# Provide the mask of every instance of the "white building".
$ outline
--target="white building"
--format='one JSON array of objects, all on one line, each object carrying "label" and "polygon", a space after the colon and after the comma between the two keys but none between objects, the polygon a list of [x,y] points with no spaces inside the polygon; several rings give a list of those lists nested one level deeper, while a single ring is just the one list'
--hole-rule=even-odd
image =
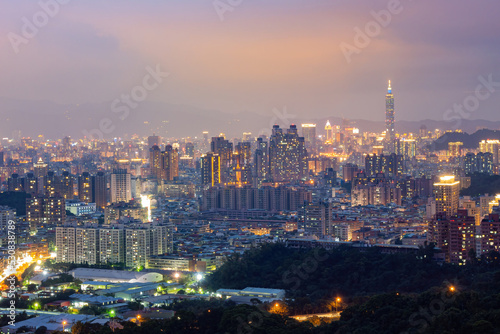
[{"label": "white building", "polygon": [[83,268],[76,268],[69,272],[74,278],[83,281],[92,280],[97,281],[117,283],[150,283],[161,282],[163,279],[163,275],[159,273],[151,272],[142,272],[118,270],[97,269]]},{"label": "white building", "polygon": [[65,205],[66,210],[70,211],[70,212],[76,216],[79,216],[87,214],[92,214],[96,212],[96,203],[88,203],[76,201],[77,202],[71,201],[67,201]]},{"label": "white building", "polygon": [[111,181],[110,185],[111,191],[111,203],[124,202],[128,202],[132,199],[131,180],[131,175],[125,170],[115,170],[111,175]]}]

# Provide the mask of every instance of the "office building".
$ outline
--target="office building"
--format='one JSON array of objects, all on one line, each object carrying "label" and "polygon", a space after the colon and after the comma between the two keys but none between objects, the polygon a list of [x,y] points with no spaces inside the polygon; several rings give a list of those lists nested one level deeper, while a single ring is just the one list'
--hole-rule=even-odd
[{"label": "office building", "polygon": [[302,129],[302,137],[304,137],[306,148],[310,153],[316,152],[317,149],[316,144],[316,124],[303,124],[301,125]]},{"label": "office building", "polygon": [[459,201],[460,181],[455,180],[455,176],[441,176],[439,182],[434,183],[434,192],[436,203],[436,214],[444,214],[449,217],[456,214],[459,206]]}]

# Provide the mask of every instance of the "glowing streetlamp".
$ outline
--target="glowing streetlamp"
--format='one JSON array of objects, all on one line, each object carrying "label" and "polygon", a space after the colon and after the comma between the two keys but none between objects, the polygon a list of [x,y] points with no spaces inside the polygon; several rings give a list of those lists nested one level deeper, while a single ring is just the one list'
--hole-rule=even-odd
[{"label": "glowing streetlamp", "polygon": [[455,287],[454,286],[450,286],[449,289],[449,291],[453,293],[454,291],[455,293]]},{"label": "glowing streetlamp", "polygon": [[141,316],[139,313],[136,318],[137,318],[137,322],[138,326],[141,326]]},{"label": "glowing streetlamp", "polygon": [[338,312],[338,303],[342,302],[341,301],[341,298],[339,297],[337,297],[335,301],[336,301],[335,306],[336,304],[336,312]]},{"label": "glowing streetlamp", "polygon": [[62,323],[63,329],[63,333],[65,330],[65,326],[67,323],[68,322],[64,320]]}]

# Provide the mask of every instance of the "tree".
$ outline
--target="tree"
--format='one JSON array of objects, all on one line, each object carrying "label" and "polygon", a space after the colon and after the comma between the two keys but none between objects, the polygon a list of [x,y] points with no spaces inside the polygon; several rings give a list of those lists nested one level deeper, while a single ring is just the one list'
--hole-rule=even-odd
[{"label": "tree", "polygon": [[35,334],[46,334],[47,330],[47,327],[43,326],[41,326],[37,328],[35,332]]}]

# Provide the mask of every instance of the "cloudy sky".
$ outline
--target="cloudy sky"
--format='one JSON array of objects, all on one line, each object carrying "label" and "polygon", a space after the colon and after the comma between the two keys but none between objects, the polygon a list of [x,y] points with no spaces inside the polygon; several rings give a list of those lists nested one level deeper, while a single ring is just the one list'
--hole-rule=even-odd
[{"label": "cloudy sky", "polygon": [[[211,0],[197,1],[173,0],[67,1],[54,11],[54,15],[45,20],[40,3],[52,3],[57,0],[28,1],[22,0],[2,0],[0,15],[0,97],[24,100],[45,100],[63,104],[107,103],[141,84],[148,66],[159,66],[170,73],[169,77],[146,97],[151,101],[185,105],[231,113],[247,111],[263,114],[269,113],[276,107],[287,106],[288,110],[303,117],[318,118],[332,116],[380,120],[384,118],[384,96],[388,79],[392,79],[396,102],[397,118],[401,120],[442,119],[445,110],[472,94],[479,83],[478,77],[492,74],[495,81],[500,81],[500,2],[492,0],[467,0],[419,1],[403,0],[386,25],[374,24],[373,12],[387,11],[393,1],[363,0]],[[470,118],[499,120],[500,90],[498,86],[499,92],[494,93],[477,108]],[[372,28],[368,42],[361,44],[355,41],[356,31],[364,31],[368,27]],[[347,61],[340,45],[358,48]],[[35,34],[26,26],[37,21],[40,26]]]}]

